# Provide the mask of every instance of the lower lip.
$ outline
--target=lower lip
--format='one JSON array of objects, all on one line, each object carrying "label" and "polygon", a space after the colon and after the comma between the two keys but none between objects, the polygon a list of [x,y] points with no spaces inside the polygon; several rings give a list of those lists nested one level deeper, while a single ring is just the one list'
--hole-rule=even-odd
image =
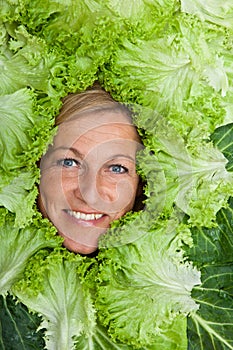
[{"label": "lower lip", "polygon": [[75,217],[71,215],[65,210],[64,211],[65,213],[69,218],[70,219],[77,224],[84,226],[100,226],[100,224],[104,222],[107,216],[105,215],[104,214],[101,218],[93,220],[88,220],[78,219]]}]

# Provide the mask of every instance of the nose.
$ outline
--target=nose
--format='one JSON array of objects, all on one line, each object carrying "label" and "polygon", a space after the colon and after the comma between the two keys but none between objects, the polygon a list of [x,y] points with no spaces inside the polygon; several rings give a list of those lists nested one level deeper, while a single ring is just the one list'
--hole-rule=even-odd
[{"label": "nose", "polygon": [[84,175],[79,176],[78,181],[78,185],[76,189],[76,195],[80,196],[85,203],[90,207],[96,210],[101,211],[106,211],[109,205],[117,201],[118,198],[116,186],[106,181],[104,177],[98,172],[89,169]]}]

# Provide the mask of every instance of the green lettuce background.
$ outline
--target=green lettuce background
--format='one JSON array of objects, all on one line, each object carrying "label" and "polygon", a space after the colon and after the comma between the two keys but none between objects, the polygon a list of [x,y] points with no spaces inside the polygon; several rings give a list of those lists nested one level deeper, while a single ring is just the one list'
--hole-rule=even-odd
[{"label": "green lettuce background", "polygon": [[[232,231],[233,193],[232,159],[233,149],[233,43],[233,3],[229,0],[191,0],[106,0],[48,0],[43,2],[34,0],[0,0],[0,235],[1,239],[0,256],[0,349],[103,349],[222,350],[233,349],[233,235]],[[113,225],[100,241],[100,252],[96,258],[78,256],[64,249],[54,227],[39,214],[36,204],[40,174],[37,163],[55,134],[54,119],[61,106],[61,98],[71,92],[84,90],[96,80],[119,101],[130,104],[135,113],[134,122],[140,131],[145,147],[138,155],[138,171],[146,183],[144,190],[146,197],[144,210],[138,213],[130,213]]]}]

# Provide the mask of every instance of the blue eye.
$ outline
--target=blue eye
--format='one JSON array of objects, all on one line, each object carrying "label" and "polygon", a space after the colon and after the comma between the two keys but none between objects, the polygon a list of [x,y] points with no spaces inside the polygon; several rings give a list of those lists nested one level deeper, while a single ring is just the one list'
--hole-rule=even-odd
[{"label": "blue eye", "polygon": [[67,159],[62,159],[58,161],[58,165],[68,168],[75,167],[79,166],[79,162],[71,158],[65,158]]},{"label": "blue eye", "polygon": [[111,165],[110,168],[111,172],[118,174],[121,174],[129,172],[127,171],[129,170],[125,167],[121,165],[115,164],[116,165]]}]

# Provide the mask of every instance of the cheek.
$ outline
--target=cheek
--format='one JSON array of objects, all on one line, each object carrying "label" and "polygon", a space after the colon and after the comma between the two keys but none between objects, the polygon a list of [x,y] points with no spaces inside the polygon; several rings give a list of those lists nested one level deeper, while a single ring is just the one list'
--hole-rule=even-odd
[{"label": "cheek", "polygon": [[61,172],[59,175],[59,179],[60,180],[55,180],[58,182],[59,181],[59,184],[57,183],[57,187],[59,187],[65,192],[79,188],[79,184],[80,180],[78,175],[77,174],[72,172],[67,174],[66,172]]},{"label": "cheek", "polygon": [[48,218],[47,210],[45,208],[45,203],[44,199],[42,199],[41,193],[39,193],[38,200],[37,199],[37,204],[38,208],[41,213],[43,217]]},{"label": "cheek", "polygon": [[133,208],[134,205],[137,192],[139,180],[138,177],[136,177],[131,179],[129,180],[131,181],[122,181],[117,184],[117,191],[120,204],[121,202],[121,207],[120,209],[125,211],[125,213]]},{"label": "cheek", "polygon": [[48,216],[54,216],[54,212],[55,213],[62,208],[70,208],[70,203],[73,203],[74,190],[78,191],[77,190],[78,186],[77,175],[75,179],[71,174],[68,175],[62,171],[55,169],[55,170],[51,169],[43,173],[41,177],[39,189],[40,195],[40,202]]},{"label": "cheek", "polygon": [[63,193],[63,188],[64,188],[61,177],[61,174],[57,172],[52,171],[49,171],[42,173],[40,181],[39,189],[41,200],[42,200],[45,207],[51,202],[54,202],[59,196],[60,198]]}]

